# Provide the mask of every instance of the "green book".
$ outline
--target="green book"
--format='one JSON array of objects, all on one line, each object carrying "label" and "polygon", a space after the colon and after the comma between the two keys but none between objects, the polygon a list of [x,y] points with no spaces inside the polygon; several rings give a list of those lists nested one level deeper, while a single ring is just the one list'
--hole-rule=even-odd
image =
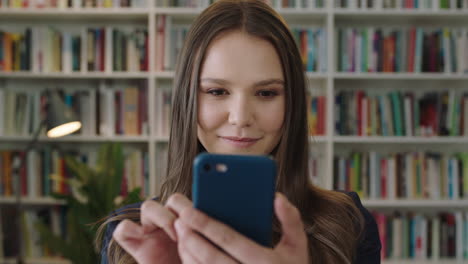
[{"label": "green book", "polygon": [[450,136],[457,136],[461,133],[458,132],[460,131],[459,128],[461,113],[461,107],[460,100],[459,98],[454,100],[454,105],[453,109],[450,110],[452,114],[452,120],[451,118],[452,123],[450,129]]},{"label": "green book", "polygon": [[407,259],[409,256],[409,232],[410,234],[408,217],[403,215],[402,219],[403,232],[402,241],[402,257],[403,259]]},{"label": "green book", "polygon": [[400,92],[396,91],[394,91],[390,93],[390,94],[392,105],[393,118],[395,133],[396,136],[403,136],[403,127],[401,107],[402,105],[400,101]]},{"label": "green book", "polygon": [[463,167],[464,168],[461,168],[463,172],[463,193],[466,199],[468,196],[468,152],[464,152],[466,153],[460,153],[458,154],[458,158],[461,159]]},{"label": "green book", "polygon": [[361,64],[361,71],[364,72],[368,72],[368,48],[369,50],[368,43],[368,34],[367,29],[363,29],[361,33],[362,37],[362,49],[361,53],[362,57]]}]

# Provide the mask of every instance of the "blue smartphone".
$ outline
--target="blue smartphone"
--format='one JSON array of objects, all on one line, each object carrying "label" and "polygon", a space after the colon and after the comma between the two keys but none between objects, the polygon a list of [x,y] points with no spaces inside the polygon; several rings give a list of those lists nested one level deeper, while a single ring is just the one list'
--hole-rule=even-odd
[{"label": "blue smartphone", "polygon": [[228,225],[240,233],[260,244],[267,247],[272,247],[272,233],[273,205],[275,193],[276,164],[274,160],[266,156],[228,155],[201,153],[195,159],[193,165],[193,174],[192,197],[194,207],[204,212],[210,216]]}]

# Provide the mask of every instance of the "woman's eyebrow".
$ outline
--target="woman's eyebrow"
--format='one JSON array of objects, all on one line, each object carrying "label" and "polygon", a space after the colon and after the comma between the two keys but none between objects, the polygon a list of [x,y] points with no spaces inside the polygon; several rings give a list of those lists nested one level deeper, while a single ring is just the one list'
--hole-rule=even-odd
[{"label": "woman's eyebrow", "polygon": [[256,87],[261,86],[267,86],[273,84],[277,84],[284,85],[284,80],[280,79],[272,78],[273,79],[268,79],[257,82],[253,85]]},{"label": "woman's eyebrow", "polygon": [[[273,84],[277,84],[284,85],[284,80],[276,78],[272,78],[270,79],[262,80],[254,83],[253,85],[254,87],[263,86],[267,86]],[[222,85],[227,85],[231,83],[228,80],[216,78],[203,78],[199,81],[204,82],[209,82],[216,83]]]}]

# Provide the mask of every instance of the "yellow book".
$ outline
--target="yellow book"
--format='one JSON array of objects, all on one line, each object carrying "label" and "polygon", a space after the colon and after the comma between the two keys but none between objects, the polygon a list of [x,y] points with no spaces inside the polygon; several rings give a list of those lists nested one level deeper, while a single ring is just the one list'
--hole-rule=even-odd
[{"label": "yellow book", "polygon": [[129,87],[124,90],[123,121],[124,135],[138,135],[138,87]]},{"label": "yellow book", "polygon": [[17,8],[21,8],[22,6],[22,0],[13,0],[12,3],[12,7]]},{"label": "yellow book", "polygon": [[21,41],[22,37],[21,34],[16,33],[12,33],[11,36],[12,43],[12,47],[14,47],[14,54],[12,54],[12,70],[15,71],[20,71],[21,59],[21,54],[20,49]]},{"label": "yellow book", "polygon": [[107,8],[112,7],[112,0],[104,0],[103,7]]},{"label": "yellow book", "polygon": [[12,70],[13,59],[13,55],[12,53],[13,47],[12,34],[8,32],[5,32],[4,35],[4,41],[3,45],[4,49],[4,71],[7,72],[13,71]]},{"label": "yellow book", "polygon": [[53,33],[53,71],[56,72],[61,72],[61,64],[62,60],[61,58],[62,54],[61,43],[61,34],[58,32],[54,30]]}]

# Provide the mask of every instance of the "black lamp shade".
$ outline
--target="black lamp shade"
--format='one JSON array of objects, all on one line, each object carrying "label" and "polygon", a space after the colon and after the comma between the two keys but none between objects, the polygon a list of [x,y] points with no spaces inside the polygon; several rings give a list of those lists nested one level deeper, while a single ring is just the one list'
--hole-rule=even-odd
[{"label": "black lamp shade", "polygon": [[52,138],[61,137],[73,133],[81,128],[81,123],[71,108],[65,104],[60,95],[57,91],[52,91],[54,92],[49,93],[48,102],[49,100],[47,111],[46,123],[47,127],[47,136]]}]

